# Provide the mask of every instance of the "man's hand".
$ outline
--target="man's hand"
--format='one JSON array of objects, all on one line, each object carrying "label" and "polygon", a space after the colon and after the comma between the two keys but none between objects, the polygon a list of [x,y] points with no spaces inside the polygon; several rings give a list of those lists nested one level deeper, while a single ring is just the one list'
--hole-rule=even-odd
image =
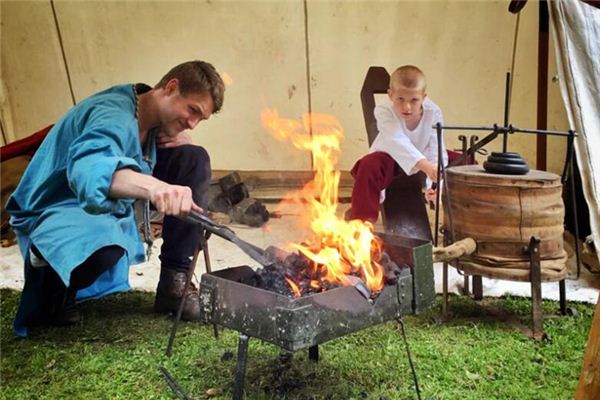
[{"label": "man's hand", "polygon": [[185,186],[173,185],[161,181],[150,175],[146,175],[128,168],[125,168],[115,171],[108,195],[112,198],[125,198],[150,200],[157,210],[167,215],[171,215],[175,216],[186,215],[192,210],[202,213],[204,210],[193,201],[191,188]]},{"label": "man's hand", "polygon": [[425,173],[429,179],[433,182],[437,182],[438,181],[437,172],[437,165],[432,163],[426,159],[421,159],[415,166],[416,168],[421,171]]},{"label": "man's hand", "polygon": [[189,214],[193,210],[202,213],[203,209],[194,203],[192,197],[192,192],[190,188],[186,186],[172,185],[160,181],[156,184],[149,188],[149,199],[154,205],[158,211],[168,215],[176,216]]},{"label": "man's hand", "polygon": [[192,139],[190,135],[186,132],[182,132],[174,137],[172,137],[163,132],[159,132],[156,137],[157,148],[170,148],[177,147],[183,145],[192,144]]}]

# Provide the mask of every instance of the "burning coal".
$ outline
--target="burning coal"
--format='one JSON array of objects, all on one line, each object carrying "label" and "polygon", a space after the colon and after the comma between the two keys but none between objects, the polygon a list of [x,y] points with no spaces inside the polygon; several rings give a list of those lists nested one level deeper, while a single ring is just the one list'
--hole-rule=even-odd
[{"label": "burning coal", "polygon": [[[299,253],[290,255],[266,272],[268,276],[281,268],[288,286],[298,295],[308,293],[312,290],[326,290],[330,287],[356,285],[356,278],[360,278],[371,293],[375,294],[381,291],[384,285],[384,269],[380,263],[382,258],[381,241],[374,233],[372,223],[357,220],[347,221],[337,217],[338,191],[340,172],[336,169],[343,131],[341,126],[335,117],[323,114],[304,114],[302,121],[280,118],[276,110],[266,109],[261,116],[263,125],[278,139],[291,141],[296,148],[311,152],[313,162],[314,178],[300,190],[289,194],[286,200],[302,207],[302,214],[305,219],[304,224],[312,234],[302,242],[288,245]],[[293,257],[293,262],[288,262],[289,257]]]},{"label": "burning coal", "polygon": [[[257,269],[256,274],[243,283],[291,297],[298,297],[310,295],[343,286],[353,286],[368,299],[377,297],[377,293],[370,290],[362,278],[359,270],[355,268],[350,274],[346,275],[344,284],[338,281],[329,281],[327,266],[320,264],[315,266],[313,260],[301,253],[294,252],[290,253],[276,247],[272,246],[266,249],[266,256],[273,263],[265,267]],[[398,276],[404,268],[410,268],[406,264],[398,265],[384,252],[381,256],[380,260],[383,270],[383,285],[395,285]]]}]

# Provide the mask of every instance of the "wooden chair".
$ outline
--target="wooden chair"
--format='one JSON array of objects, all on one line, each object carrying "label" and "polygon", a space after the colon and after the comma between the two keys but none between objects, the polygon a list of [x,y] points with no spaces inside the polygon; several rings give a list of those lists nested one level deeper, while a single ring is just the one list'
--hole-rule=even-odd
[{"label": "wooden chair", "polygon": [[[418,238],[432,242],[432,234],[422,192],[426,177],[422,172],[407,176],[401,169],[386,192],[386,197],[382,207],[382,214],[383,224],[386,232],[406,237]],[[375,95],[388,93],[390,75],[385,68],[377,66],[371,66],[367,73],[360,93],[369,146],[373,143],[378,133],[376,120],[373,113],[375,106]]]}]

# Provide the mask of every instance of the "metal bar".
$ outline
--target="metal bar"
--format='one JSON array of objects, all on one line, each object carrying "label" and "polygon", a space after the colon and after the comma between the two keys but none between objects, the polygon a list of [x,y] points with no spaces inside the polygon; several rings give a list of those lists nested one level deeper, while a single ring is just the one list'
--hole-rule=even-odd
[{"label": "metal bar", "polygon": [[[442,125],[438,122],[435,126],[437,137],[437,159],[438,161],[437,166],[437,170],[438,182],[441,175],[440,174],[443,162],[442,153]],[[436,193],[435,226],[435,230],[434,237],[435,245],[438,246],[439,234],[439,213],[440,205],[441,187],[438,187]]]},{"label": "metal bar", "polygon": [[[447,218],[448,222],[448,228],[444,232],[444,245],[448,245],[454,243],[455,237],[454,227],[453,222],[453,216],[451,199],[449,193],[449,189],[446,168],[442,165],[442,171],[443,192],[445,203],[445,214]],[[438,192],[442,189],[440,188]]]},{"label": "metal bar", "polygon": [[470,295],[470,286],[469,275],[468,275],[465,273],[463,277],[463,283],[464,281],[463,288],[463,295],[468,296]]},{"label": "metal bar", "polygon": [[216,235],[237,245],[243,252],[263,266],[269,266],[270,262],[264,254],[264,250],[254,245],[243,240],[236,235],[235,232],[226,226],[222,225],[216,223],[206,216],[200,213],[192,211],[187,215],[181,218],[182,220],[202,226],[206,230]]},{"label": "metal bar", "polygon": [[482,300],[483,296],[482,277],[483,276],[477,275],[473,275],[472,277],[473,295],[473,299],[476,300]]},{"label": "metal bar", "polygon": [[238,357],[236,371],[235,382],[234,387],[233,400],[243,400],[243,395],[245,375],[246,370],[247,358],[248,345],[249,337],[241,332],[240,334],[238,344]]},{"label": "metal bar", "polygon": [[[201,234],[200,239],[200,245],[202,249],[203,253],[206,271],[208,273],[212,273],[212,268],[209,254],[209,250],[207,241],[210,235],[210,231],[204,230],[203,234]],[[215,323],[213,323],[213,333],[216,340],[219,336],[218,329],[218,325]]]},{"label": "metal bar", "polygon": [[[475,146],[479,138],[477,135],[471,135],[469,141],[470,141],[470,145],[471,147]],[[477,152],[474,152],[471,156],[471,157],[473,164],[476,164],[476,156]],[[465,151],[466,153],[466,150]]]},{"label": "metal bar", "polygon": [[[494,129],[498,129],[498,133],[502,133],[506,132],[513,133],[517,132],[524,133],[541,134],[548,135],[563,136],[567,137],[571,134],[567,131],[557,131],[547,130],[529,129],[519,128],[511,125],[502,127],[495,125],[497,126],[488,127],[482,126],[478,127],[474,126],[442,126],[442,130],[466,130],[489,131],[494,131]],[[435,124],[432,128],[436,128]],[[577,136],[576,132],[574,136]]]},{"label": "metal bar", "polygon": [[164,377],[167,384],[171,389],[178,399],[183,400],[192,400],[186,393],[183,389],[167,370],[163,367],[159,365],[159,369]]},{"label": "metal bar", "polygon": [[448,262],[444,260],[443,265],[443,277],[442,282],[443,286],[442,301],[442,316],[444,320],[448,317]]},{"label": "metal bar", "polygon": [[420,388],[419,388],[417,375],[414,366],[409,348],[408,342],[406,337],[405,328],[402,319],[398,317],[397,321],[400,325],[402,337],[404,342],[408,360],[409,360],[409,364],[411,369],[416,392],[418,400],[421,400]]},{"label": "metal bar", "polygon": [[569,166],[569,176],[571,196],[572,207],[574,220],[574,238],[576,261],[576,279],[579,279],[580,275],[580,258],[579,237],[578,218],[576,199],[575,188],[574,159],[574,131],[570,131],[569,141],[570,143],[570,153],[571,151]]},{"label": "metal bar", "polygon": [[531,288],[532,310],[532,335],[534,339],[538,340],[542,339],[544,335],[543,328],[543,316],[541,292],[541,268],[539,247],[540,239],[532,236],[529,243],[528,252],[530,259],[530,274]]},{"label": "metal bar", "polygon": [[[173,345],[177,329],[181,319],[186,298],[186,294],[189,289],[190,283],[194,274],[197,263],[200,250],[200,245],[195,250],[193,258],[188,269],[184,290],[182,297],[180,301],[177,313],[171,329],[168,345],[166,351],[166,355],[170,357],[172,354]],[[200,234],[201,238],[203,236],[203,232],[201,230]]]},{"label": "metal bar", "polygon": [[[509,122],[510,103],[510,99],[511,91],[510,93],[511,77],[511,73],[507,71],[506,78],[505,98],[504,119],[504,126],[508,126]],[[508,138],[508,132],[504,132],[503,139],[503,152],[505,153],[507,152]]]},{"label": "metal bar", "polygon": [[212,271],[211,263],[209,253],[208,245],[207,241],[209,232],[205,231],[200,237],[200,245],[202,249],[203,253],[206,270],[207,273],[211,273]]},{"label": "metal bar", "polygon": [[559,281],[559,295],[560,311],[563,316],[567,314],[566,295],[566,288],[565,279],[563,279]]},{"label": "metal bar", "polygon": [[[538,23],[538,52],[537,83],[537,129],[547,129],[548,87],[549,24],[548,5],[546,0],[540,0],[538,4],[539,8]],[[547,138],[539,134],[536,138],[536,170],[547,170]]]},{"label": "metal bar", "polygon": [[312,361],[317,362],[319,361],[319,349],[318,345],[313,346],[309,347],[308,352],[309,359]]}]

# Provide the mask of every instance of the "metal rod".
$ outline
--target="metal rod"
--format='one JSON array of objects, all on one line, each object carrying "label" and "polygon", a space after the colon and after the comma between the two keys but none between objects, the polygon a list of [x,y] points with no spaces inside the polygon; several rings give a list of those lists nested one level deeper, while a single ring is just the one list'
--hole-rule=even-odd
[{"label": "metal rod", "polygon": [[448,316],[448,262],[444,260],[443,264],[442,277],[443,292],[442,290],[442,316],[445,321]]},{"label": "metal rod", "polygon": [[448,229],[445,230],[444,234],[446,245],[454,243],[455,239],[455,235],[453,221],[453,215],[452,208],[451,199],[449,195],[449,189],[447,177],[446,168],[442,165],[442,182],[443,182],[441,190],[443,190],[443,194],[446,206],[444,211],[448,221]]},{"label": "metal rod", "polygon": [[208,237],[211,233],[207,231],[203,231],[200,237],[200,245],[202,249],[203,253],[206,271],[207,273],[211,273],[212,272],[212,268],[209,253],[208,245],[207,241]]},{"label": "metal rod", "polygon": [[[187,272],[185,285],[183,294],[179,304],[178,310],[174,321],[172,327],[166,351],[166,355],[170,357],[172,354],[173,345],[177,329],[181,319],[186,298],[186,293],[188,292],[191,281],[194,274],[201,246],[198,246],[195,251],[193,258]],[[201,229],[200,234],[202,238],[203,233]]]},{"label": "metal rod", "polygon": [[[476,135],[471,135],[469,141],[471,147],[474,147],[479,139],[480,138]],[[472,164],[476,164],[476,156],[477,152],[473,152],[471,156],[471,158]],[[465,160],[465,164],[467,164],[467,160]]]},{"label": "metal rod", "polygon": [[[438,122],[435,126],[437,137],[437,161],[438,159],[437,168],[437,172],[438,182],[441,175],[441,171],[443,162],[442,151],[442,125]],[[435,221],[435,231],[434,235],[435,245],[438,246],[439,232],[439,213],[440,203],[441,187],[438,185],[436,192],[436,198]]]},{"label": "metal rod", "polygon": [[559,281],[559,296],[560,312],[563,316],[567,314],[566,293],[566,286],[565,279],[563,279]]},{"label": "metal rod", "polygon": [[[578,216],[577,209],[575,187],[574,164],[574,146],[572,142],[570,149],[571,153],[569,167],[569,176],[571,196],[572,207],[573,213],[573,219],[575,232],[574,233],[574,237],[576,260],[576,279],[579,279],[580,275],[580,256],[579,239]],[[569,141],[573,142],[574,139],[573,135],[569,136]]]},{"label": "metal rod", "polygon": [[419,388],[417,375],[413,364],[411,355],[408,343],[405,332],[405,328],[402,319],[398,318],[397,320],[401,328],[402,337],[404,342],[408,360],[409,360],[409,364],[411,369],[416,392],[418,400],[421,400],[420,388]]},{"label": "metal rod", "polygon": [[[537,134],[541,134],[563,136],[568,136],[571,134],[569,132],[561,131],[539,130],[529,129],[520,128],[511,125],[503,127],[499,126],[497,128],[500,134],[506,132],[512,133],[517,132]],[[474,126],[442,126],[442,129],[449,130],[466,130],[489,131],[494,131],[495,127],[490,127],[482,126],[478,127]],[[431,127],[436,129],[436,124]],[[577,136],[576,132],[574,136]]]},{"label": "metal rod", "polygon": [[[209,250],[207,241],[211,234],[208,230],[204,230],[203,234],[201,234],[200,239],[200,243],[202,250],[204,258],[205,266],[207,274],[212,272],[212,268],[209,254]],[[216,340],[219,336],[218,329],[218,325],[215,323],[213,323],[213,333]]]},{"label": "metal rod", "polygon": [[159,369],[164,377],[167,384],[171,389],[178,399],[183,400],[191,400],[191,398],[187,395],[183,389],[167,370],[163,367],[159,365]]},{"label": "metal rod", "polygon": [[[511,93],[510,94],[511,77],[511,73],[507,71],[506,78],[505,98],[504,119],[504,126],[509,126],[510,99]],[[503,139],[503,152],[505,153],[507,152],[508,138],[508,132],[504,132]]]},{"label": "metal rod", "polygon": [[237,363],[235,380],[234,389],[233,400],[243,400],[243,395],[245,375],[246,370],[247,358],[248,345],[249,337],[241,332],[240,334],[238,344],[238,359]]},{"label": "metal rod", "polygon": [[472,275],[472,285],[473,299],[478,301],[483,299],[483,292],[482,277],[481,275]]}]

